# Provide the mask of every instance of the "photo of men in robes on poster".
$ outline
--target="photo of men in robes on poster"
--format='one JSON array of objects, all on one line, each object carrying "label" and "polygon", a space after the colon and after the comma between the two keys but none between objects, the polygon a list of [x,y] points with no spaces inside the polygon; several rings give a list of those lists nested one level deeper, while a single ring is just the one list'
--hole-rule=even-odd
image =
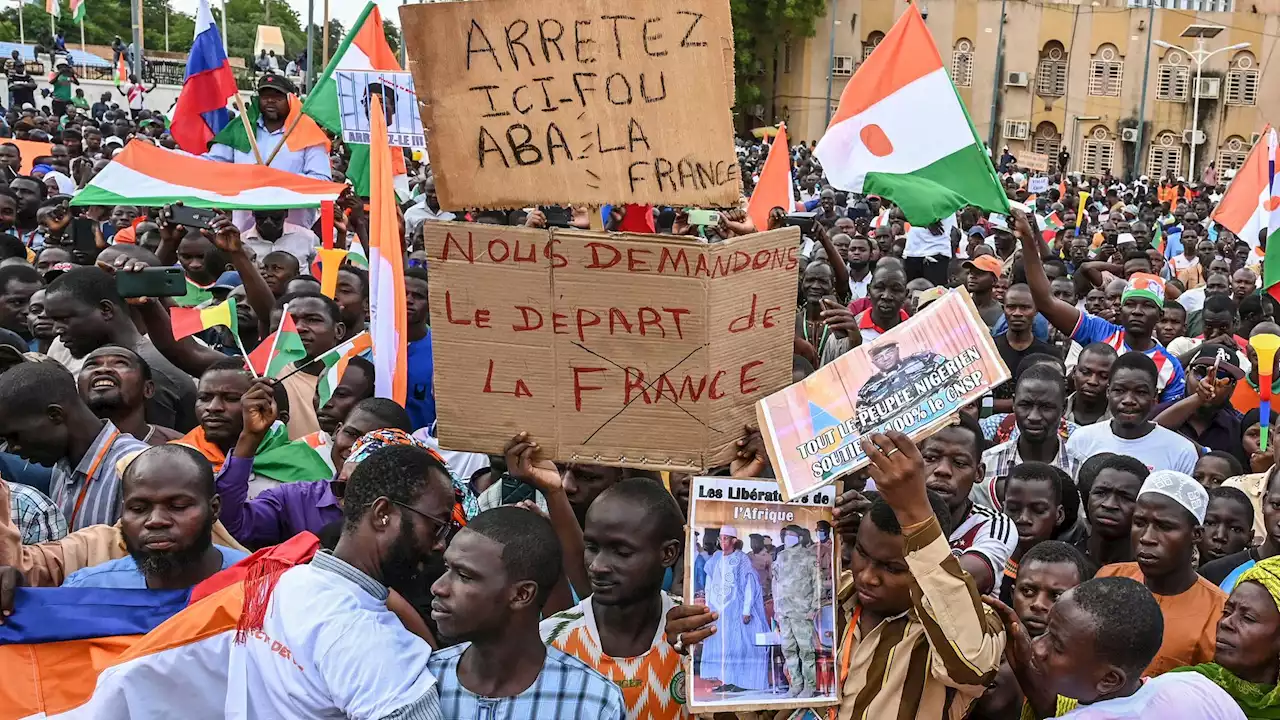
[{"label": "photo of men in robes on poster", "polygon": [[834,612],[830,592],[835,576],[830,520],[835,491],[828,487],[784,505],[774,482],[725,478],[697,478],[693,484],[686,602],[708,606],[719,615],[716,632],[695,648],[689,678],[690,708],[711,710],[818,706],[836,701]]}]

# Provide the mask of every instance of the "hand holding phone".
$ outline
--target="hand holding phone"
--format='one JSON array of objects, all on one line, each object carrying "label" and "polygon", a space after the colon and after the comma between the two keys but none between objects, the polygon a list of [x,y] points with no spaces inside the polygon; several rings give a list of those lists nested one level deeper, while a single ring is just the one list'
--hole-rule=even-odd
[{"label": "hand holding phone", "polygon": [[191,207],[181,204],[175,204],[167,207],[165,215],[168,222],[190,228],[203,229],[210,229],[214,219],[219,216],[215,210]]},{"label": "hand holding phone", "polygon": [[148,267],[139,271],[116,272],[117,291],[122,298],[163,297],[179,297],[186,294],[187,290],[185,277],[180,267]]}]

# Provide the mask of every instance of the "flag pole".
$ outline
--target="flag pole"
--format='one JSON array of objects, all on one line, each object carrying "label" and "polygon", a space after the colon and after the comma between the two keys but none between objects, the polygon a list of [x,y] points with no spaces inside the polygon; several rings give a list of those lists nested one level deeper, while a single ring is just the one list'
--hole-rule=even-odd
[{"label": "flag pole", "polygon": [[263,164],[270,167],[272,161],[284,146],[288,138],[304,116],[300,108],[297,115],[285,130],[280,142],[272,151]]},{"label": "flag pole", "polygon": [[23,12],[25,8],[25,0],[18,0],[18,17],[20,33],[20,43],[25,45],[25,31],[23,17]]},{"label": "flag pole", "polygon": [[262,158],[256,139],[256,133],[250,124],[247,114],[247,109],[240,93],[238,89],[234,96],[236,106],[239,112],[239,116],[246,131],[249,142],[257,164],[264,165]]},{"label": "flag pole", "polygon": [[80,41],[82,53],[86,52],[85,35],[83,17],[82,17],[79,23],[80,35]]},{"label": "flag pole", "polygon": [[[329,59],[329,25],[330,15],[329,0],[324,0],[323,7],[322,48],[322,60],[321,67],[326,67]],[[309,63],[309,68],[314,59],[309,58]]]},{"label": "flag pole", "polygon": [[237,332],[231,330],[231,334],[235,341],[236,346],[240,351],[245,361],[245,364],[249,369],[255,380],[260,379],[262,376],[258,374],[249,359],[249,353],[245,348],[242,341]]}]

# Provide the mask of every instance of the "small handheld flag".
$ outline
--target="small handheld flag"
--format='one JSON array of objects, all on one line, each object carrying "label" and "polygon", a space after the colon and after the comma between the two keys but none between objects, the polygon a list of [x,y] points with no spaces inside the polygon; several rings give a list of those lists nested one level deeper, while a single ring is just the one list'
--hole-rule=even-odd
[{"label": "small handheld flag", "polygon": [[1269,417],[1271,409],[1273,373],[1274,363],[1277,350],[1280,350],[1280,336],[1272,334],[1259,334],[1249,339],[1250,344],[1254,349],[1258,359],[1259,393],[1260,452],[1265,452],[1268,446]]},{"label": "small handheld flag", "polygon": [[179,340],[199,332],[218,326],[228,327],[235,335],[238,329],[235,298],[229,298],[225,301],[204,309],[181,307],[174,307],[170,311],[173,339]]}]

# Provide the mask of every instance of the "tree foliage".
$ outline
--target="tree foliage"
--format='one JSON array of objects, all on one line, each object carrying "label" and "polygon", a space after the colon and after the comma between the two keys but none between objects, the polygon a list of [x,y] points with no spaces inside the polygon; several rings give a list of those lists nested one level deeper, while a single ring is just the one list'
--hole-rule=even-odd
[{"label": "tree foliage", "polygon": [[740,116],[745,115],[752,104],[763,102],[765,81],[770,74],[770,67],[779,45],[789,39],[810,37],[815,34],[817,20],[824,15],[827,5],[826,0],[730,0],[735,46],[736,108]]},{"label": "tree foliage", "polygon": [[[143,0],[144,46],[156,49],[164,49],[165,14],[168,13],[170,50],[174,52],[187,52],[191,46],[194,32],[194,17],[174,11],[167,0]],[[87,45],[109,45],[118,34],[126,44],[132,41],[132,23],[130,2],[102,2],[88,3],[84,24],[84,37]],[[44,3],[30,3],[22,5],[23,18],[26,40],[29,44],[44,44],[51,38],[50,17],[44,10]],[[69,0],[61,0],[61,17],[56,20],[56,27],[64,32],[69,49],[79,49],[80,26],[72,22]],[[10,7],[0,12],[0,38],[17,43],[20,39],[17,7]]]},{"label": "tree foliage", "polygon": [[[280,27],[285,46],[285,58],[295,57],[306,49],[306,27],[301,24],[302,19],[285,0],[227,0],[226,11],[232,21],[226,29],[229,56],[242,58],[250,67],[253,63],[257,26],[266,24],[266,1],[271,3],[270,24]],[[195,18],[173,10],[168,0],[143,0],[144,46],[146,50],[162,50],[165,46],[164,30],[167,11],[169,25],[169,49],[173,52],[188,52],[193,41]],[[128,1],[89,0],[84,25],[86,43],[90,45],[109,45],[117,35],[127,44],[132,41],[130,6]],[[27,43],[43,43],[51,36],[49,17],[39,1],[23,5],[23,20]],[[69,0],[61,0],[62,17],[57,20],[57,28],[65,32],[68,48],[76,49],[79,43],[79,26],[71,22]],[[0,39],[16,42],[20,40],[16,6],[0,11]],[[341,21],[332,18],[329,25],[330,53],[335,51],[346,31]],[[213,1],[211,9],[218,27],[223,28],[222,4]],[[320,56],[323,34],[318,21],[314,29],[316,56]],[[399,50],[399,31],[391,24],[388,37]]]},{"label": "tree foliage", "polygon": [[401,33],[400,29],[390,20],[384,18],[383,23],[384,34],[391,49],[395,54],[399,55],[402,42]]}]

